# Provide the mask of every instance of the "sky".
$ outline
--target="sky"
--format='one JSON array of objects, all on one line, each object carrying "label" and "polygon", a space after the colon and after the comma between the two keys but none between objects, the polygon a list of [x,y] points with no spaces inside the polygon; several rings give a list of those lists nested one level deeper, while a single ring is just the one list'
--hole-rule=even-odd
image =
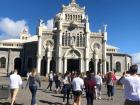
[{"label": "sky", "polygon": [[[108,39],[107,43],[109,44],[120,48],[119,52],[126,53],[132,55],[134,64],[135,63],[139,63],[140,64],[140,15],[140,0],[76,0],[76,1],[81,7],[85,6],[86,8],[86,14],[89,16],[90,28],[92,32],[96,32],[100,29],[103,29],[103,25],[106,24],[108,25],[107,29],[108,35]],[[39,20],[39,19],[43,19],[47,25],[48,29],[52,27],[53,18],[57,13],[61,11],[61,8],[62,4],[67,5],[72,1],[70,0],[0,0],[0,40],[10,38],[15,38],[19,37],[19,34],[23,29],[25,25],[27,26],[31,35],[37,34],[36,33],[36,27],[38,26]]]}]

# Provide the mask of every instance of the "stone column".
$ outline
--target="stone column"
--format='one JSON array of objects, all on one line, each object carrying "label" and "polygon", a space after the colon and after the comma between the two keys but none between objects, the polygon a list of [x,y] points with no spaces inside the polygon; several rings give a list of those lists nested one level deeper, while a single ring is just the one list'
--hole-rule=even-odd
[{"label": "stone column", "polygon": [[40,35],[38,35],[38,44],[37,57],[37,70],[38,74],[40,74],[41,68],[41,57],[42,59],[41,52],[41,46],[42,40]]},{"label": "stone column", "polygon": [[85,62],[85,71],[89,71],[89,59],[86,59]]},{"label": "stone column", "polygon": [[95,54],[95,56],[94,61],[95,59],[94,63],[94,67],[95,75],[97,74],[98,67],[97,69],[98,65],[98,55]]},{"label": "stone column", "polygon": [[46,77],[50,72],[50,64],[51,58],[49,56],[47,59],[47,62],[46,66],[47,64],[46,73]]},{"label": "stone column", "polygon": [[107,38],[107,34],[106,29],[107,25],[104,26],[104,31],[103,36],[104,34],[103,43],[103,66],[104,74],[106,74],[106,46]]},{"label": "stone column", "polygon": [[37,56],[37,70],[38,74],[40,74],[41,68],[41,62],[42,54],[41,56],[42,49],[41,48],[42,38],[41,40],[42,32],[42,27],[40,25],[38,28],[38,43]]},{"label": "stone column", "polygon": [[85,56],[85,71],[89,71],[89,47],[90,47],[89,43],[89,39],[90,35],[89,32],[87,32],[85,40],[87,41],[85,41],[86,43]]},{"label": "stone column", "polygon": [[10,61],[11,49],[8,49],[8,58],[6,68],[7,66],[7,77],[11,71],[10,68]]},{"label": "stone column", "polygon": [[80,71],[83,72],[84,72],[83,68],[84,70],[83,65],[83,60],[84,59],[80,58]]},{"label": "stone column", "polygon": [[60,57],[58,57],[56,61],[56,72],[64,73],[63,72],[62,67],[62,61]]},{"label": "stone column", "polygon": [[[125,71],[129,70],[128,69],[128,67],[127,64],[128,64],[127,61],[128,63],[127,58],[125,55]],[[122,71],[121,70],[121,72],[122,72]]]},{"label": "stone column", "polygon": [[46,70],[46,77],[47,75],[48,74],[50,73],[50,62],[52,57],[51,54],[51,48],[49,44],[47,47],[47,70],[46,68],[47,72]]},{"label": "stone column", "polygon": [[64,63],[63,66],[64,64],[63,73],[65,73],[67,72],[67,58],[65,56],[64,61]]},{"label": "stone column", "polygon": [[100,71],[102,74],[102,63],[100,63]]},{"label": "stone column", "polygon": [[111,70],[110,70],[111,72],[114,68],[113,56],[113,54],[111,54]]}]

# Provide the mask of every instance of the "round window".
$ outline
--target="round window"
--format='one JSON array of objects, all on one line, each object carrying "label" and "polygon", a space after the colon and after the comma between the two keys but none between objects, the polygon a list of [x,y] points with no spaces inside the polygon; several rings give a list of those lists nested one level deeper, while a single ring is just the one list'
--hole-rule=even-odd
[{"label": "round window", "polygon": [[100,44],[99,43],[95,43],[93,46],[94,49],[100,49]]}]

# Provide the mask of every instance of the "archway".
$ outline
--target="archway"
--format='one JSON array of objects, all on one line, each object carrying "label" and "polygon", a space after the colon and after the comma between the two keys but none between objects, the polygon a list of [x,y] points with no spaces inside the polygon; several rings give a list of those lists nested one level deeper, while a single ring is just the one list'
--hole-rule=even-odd
[{"label": "archway", "polygon": [[17,69],[19,74],[21,74],[21,58],[15,58],[14,63],[14,69]]},{"label": "archway", "polygon": [[106,62],[106,71],[109,72],[109,62]]},{"label": "archway", "polygon": [[98,72],[102,72],[101,67],[101,59],[99,59],[98,64],[98,69],[97,67],[98,71]]},{"label": "archway", "polygon": [[74,71],[80,70],[80,59],[68,59],[67,62],[67,70],[71,72]]},{"label": "archway", "polygon": [[120,72],[121,70],[121,63],[120,62],[116,62],[116,72]]},{"label": "archway", "polygon": [[5,68],[6,66],[6,58],[5,57],[1,57],[0,60],[0,68]]},{"label": "archway", "polygon": [[53,71],[55,74],[56,70],[56,63],[53,57],[52,60],[50,62],[50,71]]},{"label": "archway", "polygon": [[95,64],[94,66],[94,61],[92,59],[89,63],[89,71],[95,72],[94,68]]},{"label": "archway", "polygon": [[42,76],[46,76],[46,74],[47,62],[44,56],[41,62],[41,74]]},{"label": "archway", "polygon": [[81,54],[79,50],[75,49],[70,49],[66,51],[64,58],[68,59],[67,60],[66,63],[67,61],[66,65],[64,62],[64,64],[66,68],[63,68],[67,70],[65,70],[64,71],[68,70],[67,71],[73,72],[71,71],[77,71],[77,70],[81,71],[81,66],[82,66],[80,61],[81,61],[80,57],[81,59]]}]

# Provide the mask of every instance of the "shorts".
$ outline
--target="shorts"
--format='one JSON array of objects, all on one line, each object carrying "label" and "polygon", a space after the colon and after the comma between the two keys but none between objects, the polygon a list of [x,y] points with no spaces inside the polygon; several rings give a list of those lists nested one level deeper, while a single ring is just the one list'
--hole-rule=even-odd
[{"label": "shorts", "polygon": [[82,95],[82,91],[78,91],[80,90],[76,91],[73,91],[73,95],[78,97]]}]

